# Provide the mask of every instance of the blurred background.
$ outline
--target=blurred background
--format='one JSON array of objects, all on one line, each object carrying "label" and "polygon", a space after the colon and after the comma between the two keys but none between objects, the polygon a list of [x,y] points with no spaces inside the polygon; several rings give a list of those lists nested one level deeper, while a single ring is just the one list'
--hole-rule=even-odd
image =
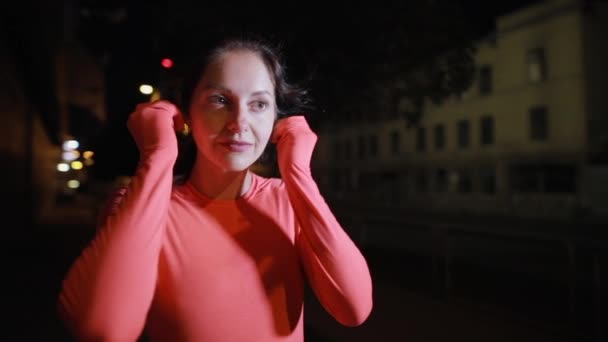
[{"label": "blurred background", "polygon": [[[182,71],[202,44],[222,34],[254,33],[281,43],[290,79],[309,88],[316,104],[308,119],[319,136],[312,167],[314,177],[337,217],[368,259],[374,280],[375,309],[367,322],[358,328],[343,328],[326,313],[312,295],[307,296],[306,341],[606,341],[608,337],[607,286],[608,196],[608,2],[587,0],[499,1],[440,0],[314,3],[296,2],[209,3],[197,1],[23,1],[1,4],[0,156],[4,173],[0,179],[6,202],[2,205],[6,298],[9,302],[3,335],[10,341],[71,341],[55,314],[55,304],[64,274],[94,234],[97,211],[112,189],[129,181],[139,155],[124,123],[137,103],[176,96]],[[272,174],[272,167],[258,170]]]}]

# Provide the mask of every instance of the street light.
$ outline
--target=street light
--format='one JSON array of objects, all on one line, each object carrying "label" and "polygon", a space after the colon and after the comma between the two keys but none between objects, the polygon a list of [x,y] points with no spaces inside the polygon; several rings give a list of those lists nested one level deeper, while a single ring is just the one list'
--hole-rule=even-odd
[{"label": "street light", "polygon": [[139,90],[142,94],[147,95],[149,95],[153,93],[154,92],[154,88],[150,85],[146,84],[142,84],[141,86],[140,84]]},{"label": "street light", "polygon": [[70,170],[70,168],[69,164],[61,162],[63,163],[57,163],[57,170],[61,172],[66,172]]},{"label": "street light", "polygon": [[168,58],[164,58],[161,60],[161,64],[164,68],[169,69],[173,66],[174,63],[173,63],[172,59]]},{"label": "street light", "polygon": [[79,142],[75,140],[65,140],[63,144],[63,150],[65,151],[69,151],[76,150],[79,146]]}]

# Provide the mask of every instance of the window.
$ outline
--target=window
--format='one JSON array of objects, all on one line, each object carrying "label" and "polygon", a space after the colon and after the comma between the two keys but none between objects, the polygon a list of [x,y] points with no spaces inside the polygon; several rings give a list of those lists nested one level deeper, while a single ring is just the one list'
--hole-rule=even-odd
[{"label": "window", "polygon": [[527,68],[528,80],[532,83],[536,83],[544,81],[547,77],[546,62],[544,50],[543,48],[535,48],[528,51],[527,56]]},{"label": "window", "polygon": [[363,158],[365,157],[365,138],[362,136],[361,135],[358,139],[358,157],[362,159]]},{"label": "window", "polygon": [[487,95],[491,93],[492,91],[492,70],[491,66],[485,65],[480,68],[479,73],[479,91],[480,95]]},{"label": "window", "polygon": [[462,120],[457,123],[457,139],[458,147],[462,148],[466,148],[469,147],[470,143],[470,125],[468,120]]},{"label": "window", "polygon": [[576,192],[576,166],[572,164],[563,163],[552,163],[548,164],[528,164],[514,165],[510,167],[510,178],[511,188],[516,191],[523,192],[567,193],[571,193]]},{"label": "window", "polygon": [[341,157],[341,145],[339,141],[334,141],[333,146],[333,152],[334,158],[335,160],[339,160]]},{"label": "window", "polygon": [[463,193],[469,193],[472,191],[473,185],[471,173],[469,170],[461,170],[458,174],[458,192]]},{"label": "window", "polygon": [[392,154],[398,154],[400,149],[400,134],[398,131],[394,131],[391,133],[390,140],[391,150]]},{"label": "window", "polygon": [[541,190],[540,167],[537,165],[515,165],[510,167],[509,173],[510,175],[510,185],[512,190],[525,193],[528,192],[540,192]]},{"label": "window", "polygon": [[576,182],[577,174],[575,165],[569,164],[554,164],[552,165],[545,165],[544,170],[544,190],[548,193],[572,193],[576,192]]},{"label": "window", "polygon": [[439,124],[434,127],[434,140],[435,148],[438,150],[442,150],[445,146],[445,130],[444,125],[440,124]]},{"label": "window", "polygon": [[489,145],[494,143],[494,121],[493,117],[487,116],[485,116],[481,118],[480,122],[481,130],[480,141],[481,145]]},{"label": "window", "polygon": [[539,107],[534,107],[529,110],[530,137],[534,141],[544,141],[548,139],[548,127],[547,108],[543,106],[537,106]]},{"label": "window", "polygon": [[344,158],[348,160],[352,159],[352,144],[351,140],[346,140],[344,143]]},{"label": "window", "polygon": [[427,175],[426,170],[418,170],[416,174],[415,184],[416,188],[416,191],[421,193],[429,191],[428,190],[428,179]]},{"label": "window", "polygon": [[419,151],[424,151],[426,147],[426,131],[424,127],[420,127],[417,129],[416,136],[416,150]]},{"label": "window", "polygon": [[440,193],[443,192],[447,191],[448,185],[447,172],[445,169],[441,168],[436,170],[435,175],[435,191]]},{"label": "window", "polygon": [[370,151],[369,152],[370,156],[376,156],[378,153],[378,140],[376,135],[373,135],[369,137],[369,147]]},{"label": "window", "polygon": [[480,169],[480,182],[481,192],[487,194],[494,194],[496,191],[496,171],[494,167],[485,167]]}]

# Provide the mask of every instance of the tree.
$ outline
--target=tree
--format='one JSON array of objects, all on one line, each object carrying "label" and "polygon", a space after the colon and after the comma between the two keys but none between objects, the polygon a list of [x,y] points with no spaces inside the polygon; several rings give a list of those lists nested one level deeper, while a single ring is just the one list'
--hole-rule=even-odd
[{"label": "tree", "polygon": [[[84,3],[90,10],[89,16],[82,19],[80,38],[105,57],[108,74],[108,104],[110,126],[114,122],[121,134],[112,134],[114,140],[125,142],[130,141],[123,124],[138,97],[134,84],[144,78],[179,77],[179,70],[195,56],[198,49],[222,35],[245,33],[256,34],[281,44],[291,79],[309,88],[316,105],[310,119],[313,126],[327,122],[340,123],[355,119],[370,120],[399,114],[413,124],[419,119],[421,105],[428,99],[436,102],[466,89],[471,82],[474,70],[472,54],[473,33],[457,2],[443,0],[395,1],[356,3],[341,1],[328,6],[305,3],[296,8],[285,8],[286,2],[257,2],[233,3],[229,1],[209,2],[178,0],[162,2],[131,1],[120,5],[94,2]],[[160,66],[159,60],[170,55],[176,65],[169,73]],[[133,168],[135,161],[125,168]],[[131,156],[137,152],[131,149]]]},{"label": "tree", "polygon": [[[401,112],[410,122],[415,122],[421,105],[426,98],[436,102],[452,94],[464,91],[470,84],[474,75],[473,52],[473,33],[457,3],[449,1],[426,1],[388,1],[381,4],[366,2],[340,2],[330,8],[308,5],[277,15],[275,4],[254,2],[237,7],[228,2],[216,2],[197,9],[196,4],[185,1],[171,3],[166,34],[166,47],[182,57],[188,55],[190,46],[218,34],[245,32],[252,32],[284,42],[284,51],[296,80],[304,82],[310,87],[317,104],[317,118],[322,121],[327,118],[338,121],[354,117],[373,119],[377,115]],[[400,110],[399,105],[405,101],[415,105],[411,111]]]}]

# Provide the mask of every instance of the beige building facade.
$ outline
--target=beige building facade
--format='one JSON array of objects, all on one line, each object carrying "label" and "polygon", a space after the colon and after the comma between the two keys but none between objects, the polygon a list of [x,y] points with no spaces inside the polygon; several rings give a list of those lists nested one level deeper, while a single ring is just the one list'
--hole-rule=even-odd
[{"label": "beige building facade", "polygon": [[475,59],[477,67],[476,80],[471,88],[460,96],[455,96],[439,104],[425,104],[421,121],[410,128],[403,119],[361,124],[346,125],[330,132],[321,129],[315,169],[326,192],[336,200],[351,201],[361,200],[431,211],[524,216],[575,216],[601,211],[601,195],[588,196],[587,189],[601,187],[601,178],[591,179],[587,176],[600,174],[607,149],[608,99],[604,94],[608,88],[608,49],[603,32],[608,32],[608,3],[568,0],[556,0],[544,2],[498,18],[495,33],[477,44]]}]

